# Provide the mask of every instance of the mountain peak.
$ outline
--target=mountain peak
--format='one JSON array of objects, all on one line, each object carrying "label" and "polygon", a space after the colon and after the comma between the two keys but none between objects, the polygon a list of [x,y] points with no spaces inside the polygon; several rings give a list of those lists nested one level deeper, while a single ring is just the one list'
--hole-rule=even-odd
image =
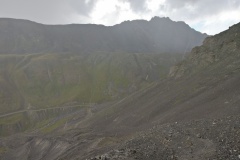
[{"label": "mountain peak", "polygon": [[[15,54],[28,53],[57,52],[82,52],[86,53],[99,51],[112,52],[118,51],[136,53],[183,53],[190,50],[197,45],[201,45],[206,36],[187,27],[171,20],[167,17],[153,17],[150,21],[142,20],[127,21],[115,26],[103,27],[102,25],[84,24],[60,25],[52,25],[52,26],[35,23],[29,23],[24,20],[16,20],[12,19],[10,23],[5,23],[0,21],[0,31],[1,35],[0,40],[0,54],[5,53]],[[190,40],[191,44],[188,44]]]},{"label": "mountain peak", "polygon": [[150,21],[173,21],[168,17],[164,17],[154,16],[153,19],[152,17]]}]

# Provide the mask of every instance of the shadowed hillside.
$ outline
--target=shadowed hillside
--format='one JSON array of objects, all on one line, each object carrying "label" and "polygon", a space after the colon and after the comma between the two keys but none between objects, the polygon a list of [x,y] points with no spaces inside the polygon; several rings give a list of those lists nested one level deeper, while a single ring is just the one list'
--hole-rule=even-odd
[{"label": "shadowed hillside", "polygon": [[5,19],[0,19],[0,53],[3,54],[36,53],[63,52],[87,53],[96,51],[113,52],[119,51],[117,52],[146,53],[185,53],[189,51],[194,47],[202,44],[202,42],[207,35],[196,31],[183,22],[176,22],[172,21],[168,18],[162,18],[156,17],[148,21],[142,20],[128,21],[114,26],[108,27],[100,25],[88,24],[55,25],[44,25],[25,20]]},{"label": "shadowed hillside", "polygon": [[[204,42],[202,46],[194,48],[190,54],[181,62],[172,68],[169,75],[170,77],[160,82],[150,89],[144,91],[113,107],[111,112],[109,114],[105,111],[104,117],[109,117],[109,122],[104,118],[103,124],[107,124],[112,123],[113,126],[119,124],[130,126],[136,126],[151,123],[149,122],[158,121],[162,123],[168,122],[172,122],[180,120],[187,120],[195,118],[199,118],[215,116],[222,116],[220,115],[239,113],[239,95],[240,93],[238,87],[240,85],[239,81],[240,53],[240,24],[236,24],[226,31],[212,37],[207,38]],[[97,120],[98,124],[101,121]],[[117,119],[116,122],[112,120]]]},{"label": "shadowed hillside", "polygon": [[[185,58],[168,72],[158,72],[158,74],[152,74],[155,64],[166,62],[166,58],[160,63],[164,54],[120,54],[110,54],[103,58],[100,54],[92,56],[87,55],[77,68],[81,68],[79,72],[87,73],[88,77],[94,76],[98,81],[91,84],[97,89],[93,92],[98,93],[99,86],[106,86],[106,83],[101,83],[102,73],[98,76],[98,69],[105,66],[101,62],[114,56],[114,61],[105,73],[119,73],[115,76],[122,75],[121,82],[115,80],[114,76],[110,78],[118,92],[118,96],[123,92],[128,92],[129,87],[135,82],[146,87],[140,87],[138,91],[130,93],[111,103],[99,104],[94,104],[70,113],[40,125],[39,129],[29,130],[23,134],[14,135],[0,140],[0,158],[8,160],[19,159],[44,159],[48,160],[61,159],[94,159],[124,159],[128,160],[135,159],[145,160],[172,159],[238,159],[240,146],[239,139],[240,89],[240,71],[240,23],[231,27],[226,31],[214,36],[206,38],[202,46],[195,47]],[[62,84],[58,77],[62,80],[65,74],[64,70],[59,74],[55,74],[53,67],[59,63],[46,58],[52,62],[45,61],[43,69],[32,76],[32,70],[36,69],[30,64],[34,59],[34,64],[42,64],[41,60],[48,54],[32,55],[33,56],[26,66],[19,64],[20,71],[13,74],[3,74],[7,76],[12,75],[19,76],[19,83],[27,82],[25,87],[18,89],[22,91],[32,82],[42,83],[37,81],[38,77],[43,77],[44,86],[51,86],[51,81],[58,82],[53,84]],[[65,64],[64,60],[69,60],[71,55],[49,54],[52,56],[61,56],[61,64]],[[154,82],[155,75],[168,74],[168,78],[161,79],[152,84],[147,81]],[[16,96],[21,95],[20,102],[22,98],[34,97],[25,89],[25,96],[20,92],[14,92]],[[68,75],[70,85],[76,77]],[[78,60],[78,55],[74,55],[71,65]],[[24,86],[9,80],[14,85],[10,87]],[[74,67],[67,70],[77,75]],[[127,81],[128,87],[124,88],[126,83],[125,77],[132,81]],[[84,65],[90,61],[90,68]],[[113,70],[116,64],[120,70]],[[130,68],[124,68],[130,65],[135,64]],[[40,93],[53,93],[48,91]],[[3,119],[1,123],[7,123]],[[3,81],[8,80],[4,77]],[[86,102],[90,102],[87,98]]]},{"label": "shadowed hillside", "polygon": [[[99,104],[119,100],[139,90],[147,87],[157,81],[166,77],[171,66],[181,59],[181,55],[177,54],[144,54],[140,53],[136,54],[132,53],[110,53],[98,52],[100,53],[82,54],[53,54],[55,53],[43,54],[13,55],[14,54],[0,55],[0,62],[1,67],[0,72],[0,114],[0,132],[4,135],[26,130],[30,126],[29,123],[36,122],[34,117],[39,117],[51,118],[62,113],[57,110],[50,117],[52,110],[48,111],[42,115],[32,116],[29,112],[40,109],[87,104]],[[45,118],[37,118],[37,121],[41,122]]]},{"label": "shadowed hillside", "polygon": [[0,55],[1,67],[1,77],[0,86],[2,87],[1,92],[1,113],[13,111],[23,108],[45,108],[63,105],[68,102],[91,103],[99,103],[118,99],[129,94],[154,82],[167,76],[170,66],[177,62],[180,58],[180,56],[172,54],[142,54],[120,53],[99,53],[86,55],[64,54],[49,54],[10,55]]},{"label": "shadowed hillside", "polygon": [[[141,20],[127,21],[117,25],[109,27],[99,25],[89,24],[53,25],[45,25],[25,20],[21,20],[2,18],[0,20],[0,60],[1,64],[0,75],[0,124],[3,130],[10,129],[4,132],[8,134],[27,129],[28,123],[31,119],[27,113],[40,109],[68,106],[74,104],[99,104],[110,102],[117,101],[142,89],[146,89],[154,83],[166,77],[171,66],[180,61],[181,58],[195,46],[201,44],[203,40],[207,35],[196,31],[183,22],[175,22],[167,18],[154,17],[149,21]],[[11,123],[5,123],[9,118]]]},{"label": "shadowed hillside", "polygon": [[[102,157],[106,157],[109,159],[157,159],[161,157],[164,159],[183,159],[187,158],[198,159],[223,159],[238,159],[239,139],[240,128],[238,124],[240,111],[240,93],[239,89],[240,83],[239,81],[240,75],[239,69],[240,65],[240,24],[236,24],[220,34],[207,38],[204,42],[202,46],[194,48],[184,61],[173,67],[170,73],[170,77],[149,89],[137,94],[109,109],[99,113],[91,121],[90,126],[102,126],[96,130],[105,128],[109,132],[112,128],[114,133],[120,134],[131,130],[143,130],[152,126],[156,126],[147,132],[141,132],[121,146],[117,149],[102,155]],[[232,148],[236,152],[231,152]],[[198,121],[191,120],[202,119]]]},{"label": "shadowed hillside", "polygon": [[[46,152],[50,145],[57,146],[61,145],[61,151],[55,147],[47,154],[49,159],[84,159],[92,157],[96,159],[101,159],[105,158],[112,159],[159,159],[160,156],[164,159],[184,158],[201,159],[211,159],[229,158],[236,159],[238,155],[237,151],[239,147],[239,126],[238,127],[240,109],[239,72],[240,61],[239,60],[239,35],[240,23],[226,31],[210,38],[206,39],[203,45],[192,50],[188,57],[171,71],[171,77],[149,87],[105,108],[96,111],[92,110],[91,114],[87,114],[84,120],[76,121],[69,121],[68,126],[69,130],[59,128],[57,133],[53,131],[53,134],[32,139],[31,143],[26,140],[21,141],[26,145],[30,145],[33,149],[29,152],[26,148],[21,148],[16,144],[15,149],[19,149],[21,154],[26,153],[35,158],[41,157],[40,153]],[[50,144],[45,148],[40,151],[35,144],[37,140],[38,142]],[[217,60],[208,61],[211,54],[216,56]],[[11,158],[11,150],[4,155]],[[119,146],[124,140],[128,141]],[[35,151],[40,154],[34,156]],[[51,153],[58,153],[53,156]],[[135,133],[138,131],[143,131],[140,133]],[[146,132],[150,127],[152,129]]]}]

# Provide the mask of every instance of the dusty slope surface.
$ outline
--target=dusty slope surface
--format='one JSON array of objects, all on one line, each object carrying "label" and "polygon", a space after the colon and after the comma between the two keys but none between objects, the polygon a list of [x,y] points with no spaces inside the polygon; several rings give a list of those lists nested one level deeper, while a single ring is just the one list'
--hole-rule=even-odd
[{"label": "dusty slope surface", "polygon": [[205,119],[197,120],[185,123],[174,123],[161,125],[157,125],[147,131],[139,133],[130,140],[121,145],[107,153],[90,158],[92,160],[104,159],[111,160],[117,160],[122,159],[131,160],[135,159],[142,160],[187,160],[204,160],[208,159],[223,160],[236,160],[240,159],[240,115],[236,116],[231,116],[218,119]]},{"label": "dusty slope surface", "polygon": [[[170,74],[171,79],[161,82],[150,89],[135,95],[117,106],[109,113],[105,113],[103,122],[99,119],[92,124],[99,125],[104,129],[104,124],[108,124],[107,129],[121,126],[125,126],[115,131],[121,132],[124,129],[140,126],[146,128],[150,126],[155,126],[149,131],[140,133],[121,147],[105,154],[99,156],[103,158],[116,159],[231,159],[235,160],[239,159],[240,137],[239,119],[240,109],[240,94],[239,90],[240,84],[239,82],[240,76],[239,68],[240,64],[240,23],[232,27],[228,30],[215,36],[206,39],[202,46],[194,48],[189,56],[182,62],[173,68]],[[200,119],[202,120],[192,121],[194,119]],[[98,155],[95,159],[99,159]]]},{"label": "dusty slope surface", "polygon": [[130,126],[136,126],[150,123],[156,121],[163,123],[173,121],[171,122],[182,120],[190,120],[194,118],[213,117],[229,114],[239,113],[240,95],[239,88],[240,84],[239,80],[240,76],[239,67],[240,69],[240,23],[232,27],[228,30],[215,36],[206,39],[202,46],[194,48],[189,56],[182,62],[173,68],[169,78],[160,82],[151,88],[142,92],[140,92],[117,105],[111,108],[111,111],[96,115],[91,123],[96,125],[105,126],[102,124],[108,124],[110,128],[117,125]]},{"label": "dusty slope surface", "polygon": [[[144,131],[138,134],[124,144],[111,151],[92,158],[93,159],[154,159],[227,159],[236,160],[240,158],[240,126],[239,121],[240,107],[240,99],[239,84],[240,74],[239,70],[240,62],[239,58],[240,56],[240,24],[236,24],[226,31],[215,36],[206,39],[202,46],[194,48],[191,54],[182,62],[173,68],[170,74],[172,78],[162,82],[150,89],[140,93],[135,96],[130,98],[118,106],[110,114],[106,113],[102,123],[100,119],[92,124],[99,125],[108,124],[107,129],[122,126],[122,128],[118,130],[132,128],[137,126],[141,126],[147,129],[150,125],[155,126],[148,131]],[[191,121],[194,119],[202,119],[198,120]]]},{"label": "dusty slope surface", "polygon": [[[240,31],[240,23],[220,34],[212,37],[206,40],[203,46],[194,50],[189,56],[185,62],[176,67],[171,74],[171,78],[162,81],[130,96],[97,112],[89,112],[87,118],[82,121],[69,123],[68,130],[60,129],[50,134],[44,135],[32,135],[30,134],[18,135],[1,140],[2,152],[2,157],[7,160],[20,158],[23,159],[40,159],[44,160],[57,159],[85,159],[106,153],[114,158],[114,156],[122,156],[126,159],[131,159],[135,157],[138,159],[157,159],[165,155],[162,159],[230,159],[237,160],[239,153],[239,138],[240,90],[240,74],[239,70],[240,66],[240,54],[239,49]],[[113,152],[108,153],[113,148],[119,148],[115,145],[128,139],[121,151],[121,147]],[[134,135],[137,131],[145,131],[155,126],[155,128],[147,132],[143,132],[139,136]],[[208,59],[211,54],[216,55],[211,57],[218,57],[216,60],[210,61]],[[159,142],[157,146],[154,145],[154,141]],[[129,140],[133,136],[133,140]]]}]

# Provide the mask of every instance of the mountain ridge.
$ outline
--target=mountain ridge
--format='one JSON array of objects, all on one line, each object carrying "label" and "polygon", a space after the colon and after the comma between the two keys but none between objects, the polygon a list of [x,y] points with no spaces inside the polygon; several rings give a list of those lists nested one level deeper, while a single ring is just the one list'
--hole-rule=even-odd
[{"label": "mountain ridge", "polygon": [[[54,123],[48,121],[40,125],[41,127],[37,133],[27,132],[4,138],[0,140],[0,158],[8,160],[19,159],[19,157],[23,159],[74,159],[145,159],[153,160],[161,158],[168,159],[239,159],[239,139],[240,127],[239,129],[240,99],[240,71],[240,39],[239,35],[240,31],[240,24],[238,24],[215,36],[207,38],[202,46],[197,47],[181,62],[177,65],[171,76],[138,91],[114,103],[107,104],[104,106],[98,105],[83,109],[71,114],[67,118],[60,116],[60,119],[53,119]],[[46,69],[44,78],[50,79]],[[102,58],[98,53],[101,62]],[[91,63],[95,60],[90,59]],[[135,65],[138,66],[137,60]],[[130,59],[128,55],[126,59]],[[155,63],[150,63],[154,66]]]},{"label": "mountain ridge", "polygon": [[143,20],[137,20],[125,22],[113,26],[109,26],[90,24],[80,24],[58,25],[47,25],[41,24],[27,20],[11,19],[4,18],[0,19],[0,34],[2,35],[0,38],[0,53],[3,54],[44,53],[49,52],[69,52],[80,53],[101,51],[114,52],[145,53],[184,53],[190,51],[194,46],[202,44],[203,39],[208,35],[195,31],[186,24],[181,22],[175,22],[167,18],[156,18],[156,17],[149,21]]}]

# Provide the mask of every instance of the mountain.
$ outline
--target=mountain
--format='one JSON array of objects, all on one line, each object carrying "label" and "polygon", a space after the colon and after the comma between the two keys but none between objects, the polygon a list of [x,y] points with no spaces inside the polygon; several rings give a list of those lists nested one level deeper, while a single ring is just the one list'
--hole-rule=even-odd
[{"label": "mountain", "polygon": [[1,101],[0,112],[1,114],[23,109],[26,108],[45,108],[63,105],[70,102],[87,103],[100,103],[121,98],[141,88],[167,76],[170,67],[175,63],[180,60],[181,56],[173,54],[150,54],[118,53],[93,53],[86,55],[73,54],[45,53],[46,54],[13,55],[0,55],[1,68],[0,71]]},{"label": "mountain", "polygon": [[99,104],[116,101],[148,87],[154,83],[167,77],[170,67],[181,60],[184,54],[196,45],[200,45],[207,35],[199,33],[191,28],[183,22],[175,22],[167,18],[154,17],[149,21],[141,20],[127,21],[117,25],[109,27],[91,24],[51,25],[45,25],[25,20],[10,19],[4,18],[0,18],[0,78],[0,135],[8,135],[24,131],[35,126],[43,121],[47,121],[64,112],[58,107],[63,107],[67,110],[73,106]]},{"label": "mountain", "polygon": [[[180,53],[153,53],[95,52],[87,54],[69,53],[7,54],[1,55],[1,86],[4,90],[1,94],[2,102],[14,102],[6,95],[13,95],[15,102],[27,104],[23,110],[12,109],[13,113],[6,110],[7,116],[0,117],[0,133],[5,136],[14,133],[20,133],[0,139],[0,159],[8,160],[21,159],[43,159],[47,160],[62,159],[138,159],[142,160],[171,159],[239,159],[239,136],[240,93],[239,89],[240,67],[240,22],[220,34],[206,38],[201,46],[194,47],[183,61],[179,62],[170,69],[170,65],[182,58]],[[110,102],[108,97],[118,97]],[[51,103],[55,108],[46,106]],[[137,86],[137,90],[129,91]],[[165,75],[160,78],[156,75]],[[177,60],[176,55],[181,56]]]},{"label": "mountain", "polygon": [[167,77],[170,67],[180,60],[182,56],[178,54],[131,53],[110,53],[98,52],[100,53],[78,54],[49,53],[33,54],[24,54],[18,55],[14,54],[0,55],[0,119],[0,135],[8,135],[23,131],[34,126],[43,120],[45,121],[55,117],[55,113],[59,114],[65,112],[59,109],[60,106],[67,112],[69,106],[80,106],[73,109],[80,108],[82,106],[112,102],[119,100],[154,83],[159,80]]},{"label": "mountain", "polygon": [[171,68],[171,70],[169,76],[177,78],[182,76],[191,74],[212,66],[212,65],[216,65],[218,67],[222,66],[221,72],[226,72],[237,66],[238,62],[239,52],[240,41],[239,36],[239,24],[237,24],[233,26],[229,28],[230,29],[212,37],[209,37],[205,39],[202,46],[196,47],[192,50],[192,53],[188,56],[186,56],[186,59],[175,66]]},{"label": "mountain", "polygon": [[0,141],[1,155],[2,159],[33,159],[88,159],[94,157],[91,159],[147,159],[152,160],[161,158],[164,159],[239,159],[239,128],[240,100],[239,98],[240,74],[239,70],[240,66],[240,23],[233,26],[228,30],[206,39],[202,46],[194,48],[190,54],[181,62],[174,67],[170,73],[169,77],[149,86],[114,103],[102,105],[93,105],[68,115],[68,117],[57,119],[52,123],[47,122],[41,127],[37,133],[30,131],[20,135],[11,136]]},{"label": "mountain", "polygon": [[[146,124],[154,121],[158,121],[162,123],[211,117],[215,117],[227,115],[239,114],[240,111],[239,104],[240,103],[238,86],[240,85],[239,78],[240,74],[239,73],[240,62],[239,58],[240,54],[240,22],[227,30],[217,35],[206,38],[202,46],[195,47],[189,55],[184,60],[180,62],[172,68],[167,79],[161,81],[157,84],[142,92],[137,93],[136,95],[115,106],[114,105],[115,112],[111,112],[111,116],[103,115],[110,118],[109,119],[105,118],[102,123],[103,124],[135,126]],[[100,125],[100,117],[96,122]],[[117,118],[117,122],[113,120]]]},{"label": "mountain", "polygon": [[[168,79],[162,81],[148,89],[135,95],[116,105],[111,107],[111,112],[107,109],[94,115],[94,118],[88,121],[88,126],[101,126],[96,128],[96,132],[105,129],[107,133],[119,134],[123,135],[138,131],[140,132],[127,139],[126,143],[119,145],[115,150],[105,149],[105,152],[100,150],[104,148],[100,144],[98,147],[103,155],[96,156],[111,159],[159,159],[160,156],[163,159],[238,159],[240,155],[236,152],[232,152],[232,149],[236,151],[240,148],[239,141],[239,133],[240,95],[239,87],[240,85],[240,74],[239,70],[240,66],[240,22],[227,30],[217,35],[205,39],[202,46],[195,47],[185,59],[171,69]],[[95,152],[95,156],[100,153]]]},{"label": "mountain", "polygon": [[208,35],[196,31],[183,22],[175,22],[167,18],[154,17],[149,21],[141,20],[127,21],[117,25],[109,27],[101,25],[87,24],[54,25],[45,25],[25,20],[10,19],[4,18],[0,19],[0,54],[47,53],[58,52],[64,53],[68,52],[75,53],[86,53],[99,51],[110,52],[150,53],[185,53],[189,51],[194,47],[202,44],[202,42]]}]

